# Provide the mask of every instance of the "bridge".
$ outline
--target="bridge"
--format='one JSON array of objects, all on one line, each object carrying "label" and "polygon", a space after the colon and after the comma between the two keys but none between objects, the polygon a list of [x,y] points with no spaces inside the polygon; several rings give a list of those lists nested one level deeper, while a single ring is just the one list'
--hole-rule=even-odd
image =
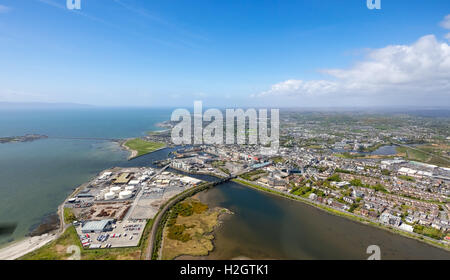
[{"label": "bridge", "polygon": [[[160,210],[156,215],[153,222],[151,231],[150,233],[148,246],[145,250],[145,259],[149,260],[152,259],[153,254],[155,250],[160,249],[156,247],[158,239],[163,237],[161,236],[157,236],[163,232],[158,230],[164,226],[170,210],[174,205],[183,200],[194,195],[194,194],[207,189],[227,182],[238,177],[239,176],[250,171],[259,168],[248,168],[235,173],[233,173],[226,177],[224,177],[219,180],[212,182],[208,182],[204,184],[197,187],[192,188],[186,191],[179,194],[168,201]],[[169,163],[161,170],[168,168],[170,165],[170,160]]]},{"label": "bridge", "polygon": [[[198,187],[194,187],[186,191],[179,194],[168,201],[160,210],[156,215],[153,222],[152,227],[149,238],[148,246],[145,250],[145,259],[150,260],[152,259],[153,252],[157,249],[161,249],[156,247],[155,247],[157,239],[159,234],[162,234],[162,232],[157,230],[164,227],[168,215],[167,215],[170,210],[174,205],[183,200],[194,195],[199,192],[215,186],[229,181],[237,177],[236,175],[231,175],[214,182],[208,182]],[[165,167],[166,169],[170,164]],[[162,239],[162,236],[158,237]]]}]

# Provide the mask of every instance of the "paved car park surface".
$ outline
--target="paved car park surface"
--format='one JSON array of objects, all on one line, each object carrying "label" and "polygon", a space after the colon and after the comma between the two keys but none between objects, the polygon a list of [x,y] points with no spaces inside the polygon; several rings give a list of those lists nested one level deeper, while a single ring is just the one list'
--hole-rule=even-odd
[{"label": "paved car park surface", "polygon": [[134,221],[119,221],[114,224],[112,231],[93,233],[82,233],[81,229],[81,225],[76,227],[77,234],[78,234],[83,247],[92,249],[99,248],[108,248],[131,247],[137,246],[141,237],[146,224],[146,220],[138,220]]}]

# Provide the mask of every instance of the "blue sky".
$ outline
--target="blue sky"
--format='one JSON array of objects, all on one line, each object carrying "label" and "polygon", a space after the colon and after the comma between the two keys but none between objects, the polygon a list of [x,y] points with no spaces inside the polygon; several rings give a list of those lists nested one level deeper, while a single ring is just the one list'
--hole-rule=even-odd
[{"label": "blue sky", "polygon": [[450,52],[449,48],[450,30],[445,17],[450,14],[450,0],[381,0],[382,10],[368,10],[365,0],[254,1],[234,0],[221,1],[129,0],[81,0],[81,11],[67,10],[65,0],[0,0],[0,101],[17,102],[64,102],[114,106],[190,106],[194,100],[202,100],[206,106],[275,106],[279,107],[397,105],[450,105]]}]

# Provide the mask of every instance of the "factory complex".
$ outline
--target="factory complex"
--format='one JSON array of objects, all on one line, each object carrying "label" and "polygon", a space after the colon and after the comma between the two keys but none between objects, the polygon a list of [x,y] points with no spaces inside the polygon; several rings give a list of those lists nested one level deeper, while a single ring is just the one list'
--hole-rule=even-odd
[{"label": "factory complex", "polygon": [[103,172],[87,184],[80,187],[64,204],[65,222],[74,224],[83,247],[91,249],[138,246],[141,237],[148,220],[153,218],[164,203],[172,197],[199,184],[201,180],[167,171],[166,168],[158,169],[146,167],[138,168],[114,168]]}]

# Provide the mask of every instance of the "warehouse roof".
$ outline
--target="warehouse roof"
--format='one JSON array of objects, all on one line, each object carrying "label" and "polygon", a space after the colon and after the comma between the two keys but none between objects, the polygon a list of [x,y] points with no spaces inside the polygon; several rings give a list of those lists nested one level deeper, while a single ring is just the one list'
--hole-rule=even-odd
[{"label": "warehouse roof", "polygon": [[82,232],[90,232],[94,231],[95,232],[104,231],[107,226],[111,224],[114,220],[112,219],[104,219],[106,220],[94,221],[89,221],[85,223],[82,227]]}]

